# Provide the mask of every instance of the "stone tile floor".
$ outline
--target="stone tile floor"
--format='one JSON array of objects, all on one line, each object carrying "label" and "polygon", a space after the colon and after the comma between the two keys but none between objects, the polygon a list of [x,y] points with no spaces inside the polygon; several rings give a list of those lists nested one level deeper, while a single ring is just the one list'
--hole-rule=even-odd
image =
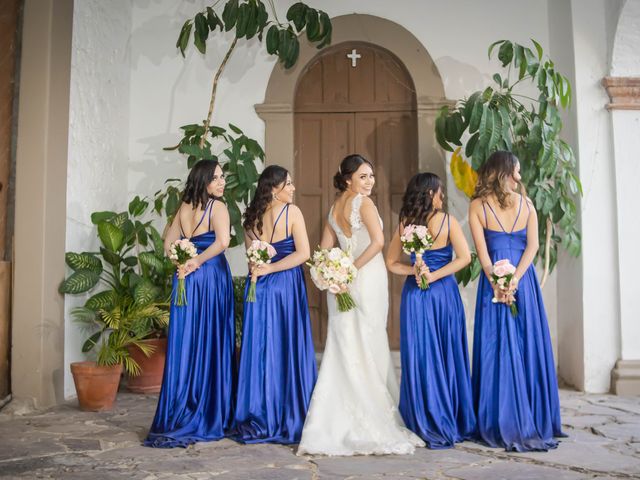
[{"label": "stone tile floor", "polygon": [[292,447],[273,445],[240,445],[228,440],[198,444],[186,449],[153,449],[142,447],[139,442],[145,435],[153,414],[157,397],[120,393],[115,411],[107,413],[81,413],[73,403],[44,411],[28,412],[15,402],[0,410],[0,477],[5,478],[126,479],[264,479],[283,480],[306,479],[503,479],[534,480],[615,479],[640,478],[640,398],[581,394],[563,389],[561,396],[564,428],[569,437],[563,440],[558,449],[548,452],[514,454],[466,442],[453,449],[436,451],[421,449],[411,456],[353,457],[349,458],[297,457]]}]

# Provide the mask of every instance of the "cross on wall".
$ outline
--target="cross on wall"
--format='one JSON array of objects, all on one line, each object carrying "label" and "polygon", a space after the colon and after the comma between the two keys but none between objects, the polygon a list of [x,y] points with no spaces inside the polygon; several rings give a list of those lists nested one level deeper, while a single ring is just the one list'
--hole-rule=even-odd
[{"label": "cross on wall", "polygon": [[357,64],[357,60],[361,58],[361,54],[357,53],[357,49],[352,49],[351,53],[346,55],[347,58],[351,59],[351,66],[356,68]]}]

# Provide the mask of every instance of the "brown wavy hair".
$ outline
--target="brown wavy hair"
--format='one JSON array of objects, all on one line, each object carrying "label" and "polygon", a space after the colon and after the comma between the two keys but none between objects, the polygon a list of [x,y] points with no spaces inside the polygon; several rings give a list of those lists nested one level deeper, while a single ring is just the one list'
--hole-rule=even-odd
[{"label": "brown wavy hair", "polygon": [[[506,183],[509,177],[513,176],[516,166],[519,162],[518,158],[512,153],[507,151],[497,151],[492,153],[478,171],[478,179],[472,199],[480,198],[484,199],[493,194],[496,198],[500,206],[504,209],[511,207],[511,197],[506,187]],[[526,196],[525,186],[518,180],[518,191],[524,196]]]},{"label": "brown wavy hair", "polygon": [[399,215],[399,223],[406,226],[410,224],[423,225],[427,225],[429,220],[436,212],[433,205],[434,196],[443,188],[443,183],[439,176],[432,173],[427,172],[414,175],[409,182],[403,197],[401,209]]},{"label": "brown wavy hair", "polygon": [[264,169],[260,175],[254,196],[244,212],[244,219],[243,226],[246,231],[254,231],[256,228],[260,236],[263,232],[263,217],[273,198],[272,190],[287,181],[287,176],[289,173],[285,168],[278,165],[270,165]]}]

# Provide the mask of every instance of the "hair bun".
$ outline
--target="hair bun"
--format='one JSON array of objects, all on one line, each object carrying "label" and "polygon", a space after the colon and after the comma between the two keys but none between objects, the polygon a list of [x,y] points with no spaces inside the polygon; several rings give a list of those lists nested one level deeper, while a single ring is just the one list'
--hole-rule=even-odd
[{"label": "hair bun", "polygon": [[341,192],[343,192],[347,190],[348,186],[343,174],[339,171],[334,175],[333,180],[333,184],[336,189]]}]

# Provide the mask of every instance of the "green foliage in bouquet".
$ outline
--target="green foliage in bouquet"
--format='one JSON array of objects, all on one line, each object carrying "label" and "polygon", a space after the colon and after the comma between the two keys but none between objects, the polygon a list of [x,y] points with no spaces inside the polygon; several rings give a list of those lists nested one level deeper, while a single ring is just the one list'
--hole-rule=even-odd
[{"label": "green foliage in bouquet", "polygon": [[172,277],[175,267],[164,254],[163,240],[150,221],[140,221],[149,209],[149,202],[136,196],[130,203],[127,211],[118,213],[107,211],[92,213],[91,218],[101,244],[98,252],[66,252],[65,259],[72,272],[59,286],[59,293],[73,295],[92,293],[83,306],[72,310],[73,317],[85,326],[90,333],[82,348],[84,354],[95,350],[97,363],[101,365],[123,364],[128,374],[135,375],[140,374],[140,367],[129,355],[127,347],[136,344],[148,357],[154,349],[141,341],[145,339],[160,336],[168,324]]},{"label": "green foliage in bouquet", "polygon": [[[560,136],[562,123],[559,110],[569,108],[571,101],[571,86],[567,78],[557,71],[552,60],[543,58],[542,47],[532,39],[534,50],[507,40],[500,40],[489,46],[488,54],[490,59],[495,49],[503,70],[493,75],[494,85],[473,93],[468,98],[459,100],[453,108],[443,107],[436,120],[436,137],[443,149],[453,152],[457,145],[471,161],[471,168],[476,171],[496,149],[512,151],[520,159],[522,180],[539,216],[540,249],[538,259],[544,258],[545,278],[557,263],[558,250],[561,245],[573,256],[580,255],[581,241],[577,216],[577,199],[582,193],[573,150]],[[458,280],[466,284],[481,272],[476,262],[458,274]],[[536,99],[522,93],[522,85],[532,86],[539,92]]]},{"label": "green foliage in bouquet", "polygon": [[[259,42],[265,42],[268,54],[275,55],[284,68],[291,68],[298,60],[300,48],[300,35],[305,34],[307,40],[322,48],[331,42],[332,24],[326,12],[312,8],[301,2],[296,3],[288,9],[285,22],[279,20],[272,0],[265,3],[260,0],[228,0],[223,7],[219,0],[185,21],[177,39],[176,46],[184,57],[191,40],[199,53],[206,54],[207,41],[218,34],[216,41],[220,41],[222,32],[231,32],[233,36],[227,51],[214,76],[207,117],[203,122],[182,126],[182,138],[177,145],[165,150],[177,150],[187,157],[187,168],[191,168],[200,159],[218,159],[226,176],[227,184],[224,197],[229,209],[232,231],[230,247],[243,243],[241,212],[241,207],[249,202],[255,191],[259,174],[258,170],[264,160],[264,151],[256,141],[247,137],[240,128],[230,124],[228,129],[211,124],[215,103],[218,81],[239,41],[256,38]],[[180,182],[171,179],[166,182],[166,188],[155,194],[155,209],[159,212],[164,211],[170,221],[179,207],[180,193]],[[216,145],[215,153],[211,143]]]}]

